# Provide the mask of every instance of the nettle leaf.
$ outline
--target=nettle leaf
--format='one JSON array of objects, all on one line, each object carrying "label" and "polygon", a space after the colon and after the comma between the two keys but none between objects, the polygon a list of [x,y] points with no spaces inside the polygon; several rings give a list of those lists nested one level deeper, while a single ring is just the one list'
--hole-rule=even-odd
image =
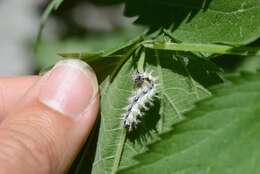
[{"label": "nettle leaf", "polygon": [[151,32],[163,28],[167,28],[170,35],[180,41],[191,43],[222,43],[236,45],[243,45],[251,42],[259,38],[260,32],[260,0],[238,0],[234,1],[220,0],[145,0],[126,0],[126,9],[125,14],[128,16],[138,16],[136,23],[143,24],[149,26]]},{"label": "nettle leaf", "polygon": [[241,174],[247,173],[254,174],[260,173],[259,161],[260,159],[260,133],[260,73],[256,74],[244,74],[232,78],[232,83],[227,83],[212,90],[213,96],[199,103],[195,109],[188,114],[185,121],[175,126],[173,130],[162,135],[160,141],[149,146],[149,150],[143,154],[137,156],[136,158],[140,163],[137,165],[118,172],[121,174],[125,173],[129,174],[142,173],[156,174],[161,173],[168,174],[201,174],[205,173],[209,174],[228,174],[232,173]]},{"label": "nettle leaf", "polygon": [[[216,73],[216,67],[208,61],[199,58],[194,55],[187,55],[181,54],[177,55],[167,51],[155,51],[151,49],[147,49],[144,51],[139,51],[131,56],[123,66],[119,70],[113,80],[102,89],[101,108],[101,122],[98,139],[96,156],[93,166],[92,174],[115,173],[118,169],[137,163],[132,157],[137,154],[146,150],[146,145],[159,139],[157,134],[170,130],[172,125],[177,123],[184,119],[183,113],[193,108],[193,103],[206,97],[210,96],[210,93],[205,87],[222,81]],[[149,71],[153,71],[153,75],[158,77],[160,88],[159,92],[160,98],[151,109],[147,112],[136,130],[129,133],[122,125],[122,118],[123,108],[127,105],[128,99],[134,89],[134,85],[131,78],[132,74],[140,67],[141,57],[144,57],[143,69]]]}]

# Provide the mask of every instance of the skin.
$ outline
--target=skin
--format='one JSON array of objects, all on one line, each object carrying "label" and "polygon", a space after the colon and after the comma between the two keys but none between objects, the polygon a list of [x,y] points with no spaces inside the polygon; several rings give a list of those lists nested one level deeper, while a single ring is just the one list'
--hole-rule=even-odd
[{"label": "skin", "polygon": [[37,97],[39,94],[39,87],[37,85],[42,77],[38,76],[28,76],[24,77],[0,78],[0,173],[7,173],[18,174],[22,173],[33,174],[50,174],[65,173],[78,153],[82,145],[86,140],[95,122],[99,105],[99,100],[98,93],[95,101],[90,106],[84,116],[76,119],[72,118],[61,112],[58,112],[39,101]]}]

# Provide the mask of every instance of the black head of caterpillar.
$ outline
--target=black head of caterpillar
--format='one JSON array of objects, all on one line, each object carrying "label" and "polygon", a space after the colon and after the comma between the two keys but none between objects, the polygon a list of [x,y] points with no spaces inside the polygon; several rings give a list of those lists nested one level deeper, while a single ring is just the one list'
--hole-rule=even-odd
[{"label": "black head of caterpillar", "polygon": [[137,72],[132,75],[132,79],[135,83],[135,86],[140,87],[145,83],[147,84],[145,85],[150,84],[155,84],[157,80],[158,79],[152,76],[152,72],[147,73],[149,72],[147,72],[141,73],[137,71]]},{"label": "black head of caterpillar", "polygon": [[128,101],[128,105],[125,108],[125,113],[123,113],[123,126],[129,130],[130,131],[131,131],[136,128],[139,122],[140,122],[140,118],[144,115],[143,112],[149,110],[149,106],[153,105],[154,99],[157,95],[158,88],[158,84],[156,83],[157,79],[156,77],[152,76],[152,72],[149,73],[147,72],[142,73],[138,72],[134,74],[133,73],[132,79],[135,83],[136,88],[133,92],[133,94],[129,97]]},{"label": "black head of caterpillar", "polygon": [[137,72],[132,75],[132,80],[133,80],[136,87],[141,87],[144,82],[145,78],[143,73],[141,73]]}]

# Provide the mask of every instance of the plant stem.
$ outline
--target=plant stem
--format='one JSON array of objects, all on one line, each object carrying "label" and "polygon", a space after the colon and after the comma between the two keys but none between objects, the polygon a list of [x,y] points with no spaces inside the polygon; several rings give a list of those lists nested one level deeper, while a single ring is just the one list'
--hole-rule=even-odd
[{"label": "plant stem", "polygon": [[256,55],[260,55],[260,47],[235,47],[227,45],[213,44],[208,44],[188,43],[176,43],[164,42],[166,43],[153,42],[147,43],[149,42],[146,42],[142,44],[145,48],[149,48],[161,50],[177,51],[192,52],[202,52],[214,54],[221,54],[240,55],[245,56]]}]

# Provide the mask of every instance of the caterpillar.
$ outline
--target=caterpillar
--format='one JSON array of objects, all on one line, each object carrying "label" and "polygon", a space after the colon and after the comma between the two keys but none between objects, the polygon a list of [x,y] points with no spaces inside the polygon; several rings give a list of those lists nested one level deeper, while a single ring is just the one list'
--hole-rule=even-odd
[{"label": "caterpillar", "polygon": [[153,106],[153,103],[156,96],[157,98],[158,84],[156,83],[157,79],[157,78],[152,76],[152,72],[148,73],[149,72],[145,72],[143,73],[138,72],[134,74],[133,73],[132,80],[133,80],[136,87],[136,88],[133,92],[133,94],[129,97],[128,101],[128,105],[125,107],[125,111],[123,114],[123,127],[127,128],[130,131],[137,128],[138,123],[140,122],[140,118],[142,118],[144,114],[144,110],[145,111],[149,110],[149,106]]}]

